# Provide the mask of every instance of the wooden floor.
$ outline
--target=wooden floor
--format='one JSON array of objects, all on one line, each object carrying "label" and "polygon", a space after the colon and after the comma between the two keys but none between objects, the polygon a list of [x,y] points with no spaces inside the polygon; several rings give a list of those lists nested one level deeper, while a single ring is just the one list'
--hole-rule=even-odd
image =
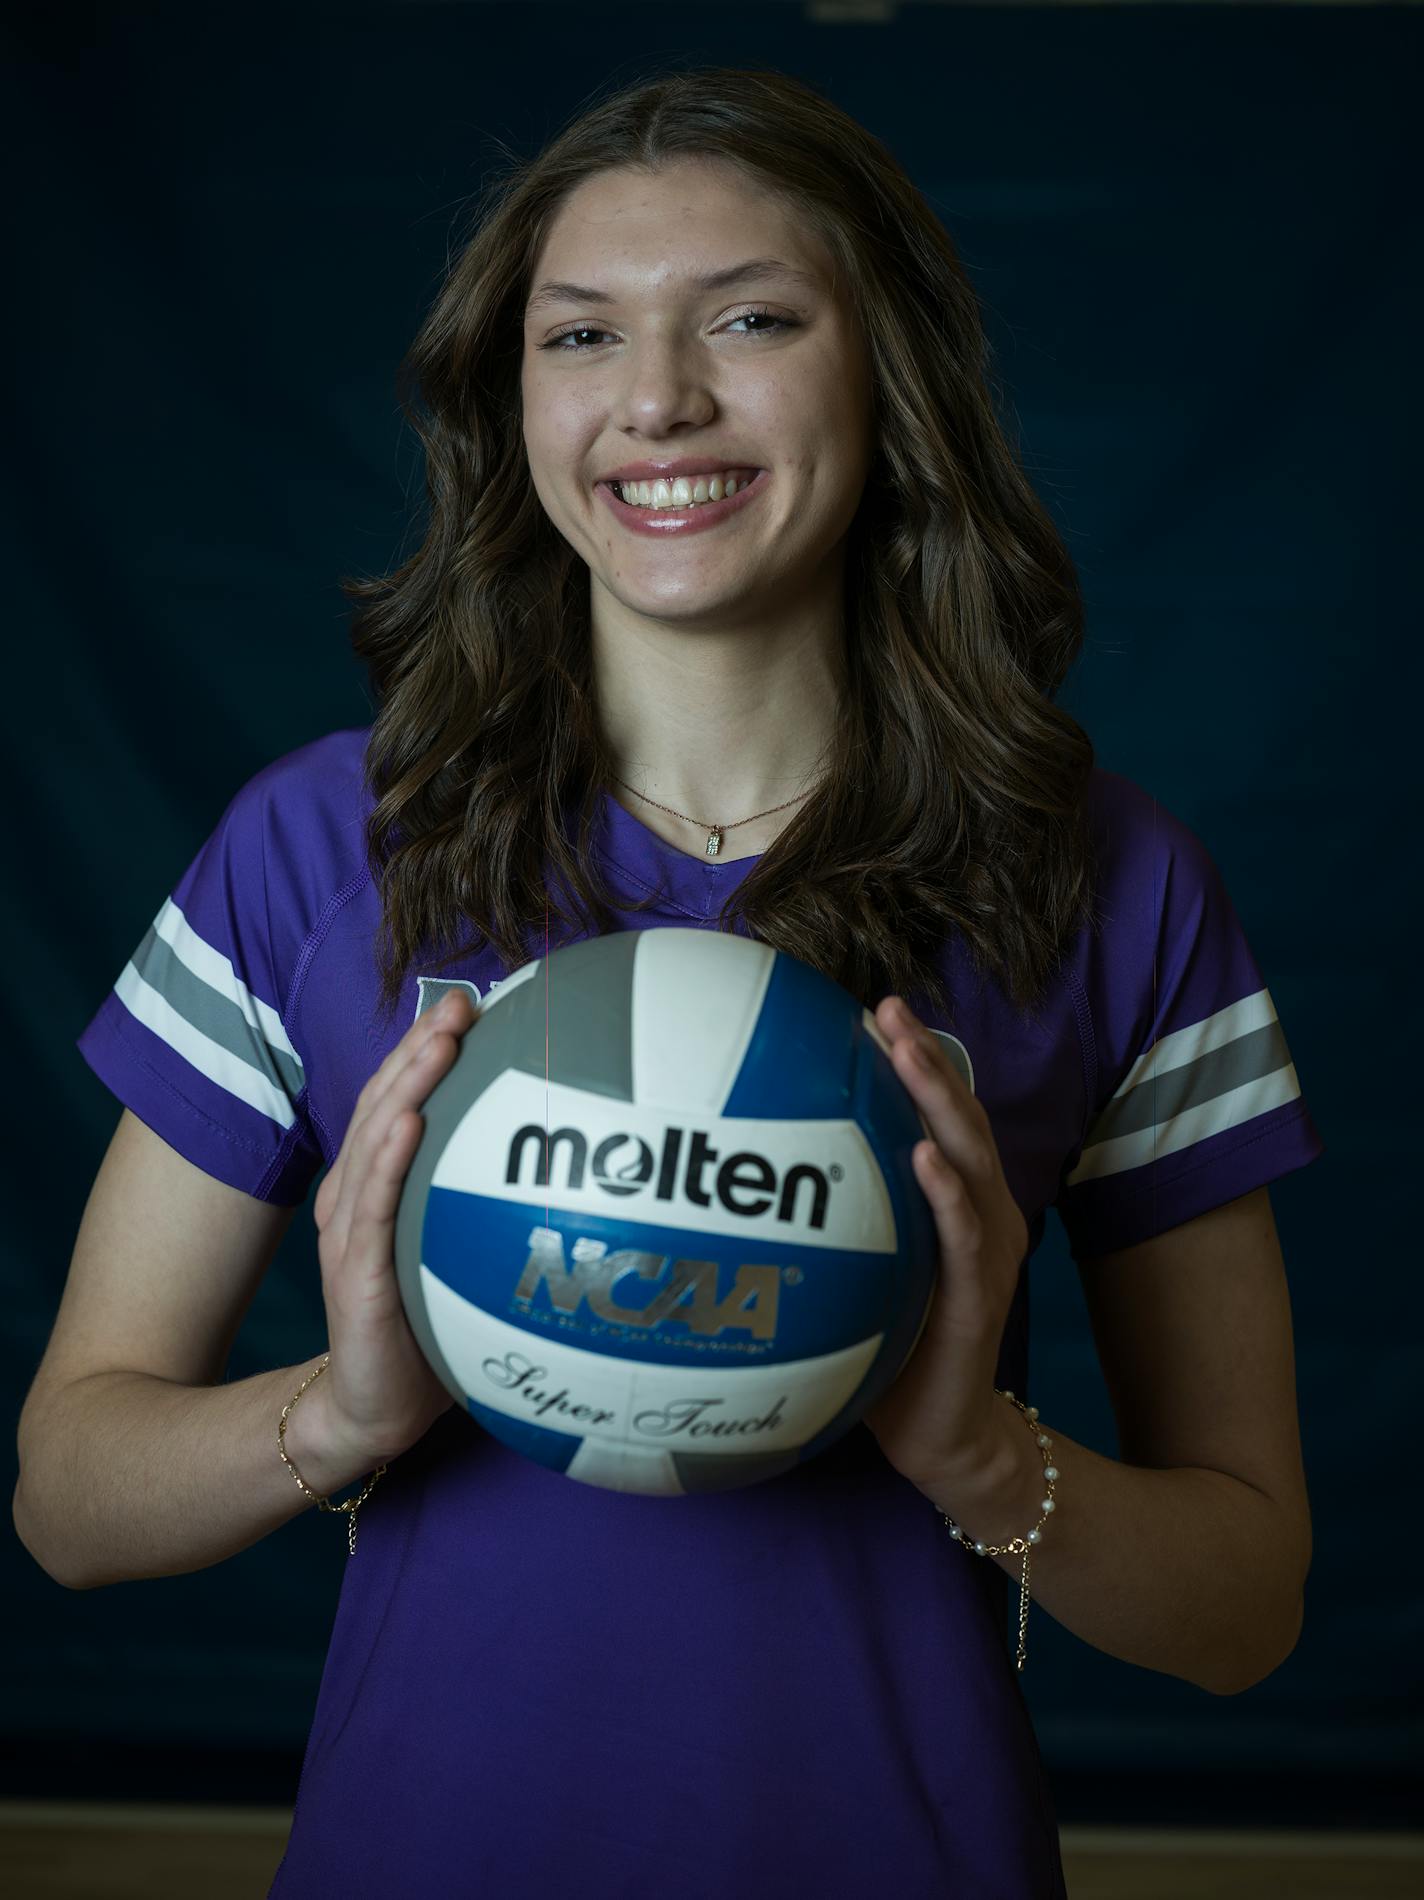
[{"label": "wooden floor", "polygon": [[[0,1891],[7,1900],[265,1900],[290,1827],[290,1809],[112,1806],[73,1803],[0,1802]],[[1140,1831],[1064,1827],[1060,1835],[1070,1900],[1417,1900],[1424,1891],[1424,1834]]]}]

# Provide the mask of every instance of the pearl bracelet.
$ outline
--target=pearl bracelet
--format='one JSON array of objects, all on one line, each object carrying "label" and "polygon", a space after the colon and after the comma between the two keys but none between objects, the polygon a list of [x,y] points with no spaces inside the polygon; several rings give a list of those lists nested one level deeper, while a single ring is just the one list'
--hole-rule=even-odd
[{"label": "pearl bracelet", "polygon": [[1011,1391],[996,1388],[996,1394],[1010,1401],[1023,1415],[1027,1424],[1034,1431],[1043,1462],[1048,1495],[1041,1502],[1041,1515],[1035,1527],[1024,1537],[1017,1537],[1001,1547],[970,1539],[946,1512],[940,1512],[953,1537],[965,1548],[981,1556],[995,1556],[1005,1554],[1022,1554],[1020,1611],[1016,1668],[1022,1672],[1026,1661],[1026,1628],[1029,1598],[1029,1574],[1031,1549],[1041,1542],[1043,1526],[1055,1508],[1055,1483],[1060,1473],[1050,1461],[1052,1436],[1038,1427],[1038,1408],[1025,1406]]}]

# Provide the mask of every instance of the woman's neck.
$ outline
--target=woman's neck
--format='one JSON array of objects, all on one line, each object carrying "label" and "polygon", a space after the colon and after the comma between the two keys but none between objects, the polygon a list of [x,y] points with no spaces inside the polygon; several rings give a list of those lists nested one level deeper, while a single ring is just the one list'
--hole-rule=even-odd
[{"label": "woman's neck", "polygon": [[747,835],[776,835],[824,777],[841,717],[846,678],[843,636],[811,603],[801,619],[780,617],[774,627],[741,628],[734,635],[689,630],[675,635],[606,611],[594,616],[592,649],[594,698],[619,800],[652,829],[664,818],[673,828],[670,841],[695,842],[698,828],[729,827],[726,843],[745,855]]}]

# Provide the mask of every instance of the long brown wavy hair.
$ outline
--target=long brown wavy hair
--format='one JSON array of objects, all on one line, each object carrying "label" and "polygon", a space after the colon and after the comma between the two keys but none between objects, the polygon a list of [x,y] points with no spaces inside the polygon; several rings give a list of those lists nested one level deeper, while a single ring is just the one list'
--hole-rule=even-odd
[{"label": "long brown wavy hair", "polygon": [[[860,322],[873,367],[875,455],[845,551],[846,689],[825,777],[730,895],[716,922],[802,958],[871,1007],[893,990],[923,1013],[951,1014],[937,968],[952,930],[1020,1011],[1030,1015],[1071,936],[1092,911],[1095,867],[1084,802],[1095,756],[1086,732],[1052,701],[1083,642],[1083,603],[1070,555],[1004,435],[990,396],[988,346],[975,293],[942,225],[885,145],[815,90],[775,70],[713,67],[661,73],[594,104],[527,162],[506,156],[398,374],[401,406],[424,444],[429,522],[423,545],[388,577],[340,583],[357,607],[350,634],[377,704],[364,763],[375,799],[365,845],[382,904],[380,1005],[389,1016],[414,958],[444,952],[440,968],[489,944],[511,972],[527,961],[549,905],[570,933],[602,934],[619,926],[592,844],[592,827],[615,766],[594,714],[588,568],[549,521],[531,481],[520,424],[523,308],[546,231],[569,195],[594,173],[690,157],[722,159],[794,209],[826,243]],[[546,858],[573,902],[546,884]],[[564,811],[577,811],[577,840],[565,836]]]}]

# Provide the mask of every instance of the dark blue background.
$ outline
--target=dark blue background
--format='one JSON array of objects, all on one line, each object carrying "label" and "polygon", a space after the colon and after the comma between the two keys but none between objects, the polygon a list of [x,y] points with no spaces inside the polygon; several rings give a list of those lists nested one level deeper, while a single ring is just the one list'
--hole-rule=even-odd
[{"label": "dark blue background", "polygon": [[[371,716],[336,578],[393,564],[421,493],[416,445],[399,420],[393,376],[500,148],[533,151],[598,87],[677,62],[775,65],[816,85],[889,142],[952,233],[985,304],[1009,427],[1079,566],[1090,607],[1087,652],[1063,697],[1109,768],[1134,778],[1195,829],[1220,867],[1276,1005],[1328,1155],[1271,1189],[1293,1295],[1302,1422],[1316,1549],[1298,1650],[1245,1696],[1222,1699],[1100,1654],[1034,1608],[1025,1685],[1063,1819],[1398,1819],[1406,1758],[1419,1749],[1420,1595],[1409,1553],[1417,1495],[1411,1391],[1419,1330],[1413,1015],[1404,978],[1417,913],[1418,491],[1407,455],[1418,426],[1420,152],[1407,136],[1423,38],[1419,14],[1391,7],[899,7],[879,21],[820,23],[799,6],[420,5],[62,6],[11,13],[3,115],[15,143],[7,194],[5,549],[9,911],[6,1034],[18,1116],[11,1145],[3,1380],[15,1419],[53,1322],[84,1200],[120,1112],[72,1044],[237,786],[283,751]],[[0,1551],[11,1641],[4,1662],[8,1793],[291,1800],[346,1554],[344,1527],[315,1512],[210,1571],[81,1594],[61,1591],[10,1537]],[[1069,1435],[1115,1456],[1115,1432],[1074,1270],[1055,1219],[1032,1266],[1034,1402]],[[232,1354],[231,1379],[320,1352],[325,1333],[310,1209],[285,1240]]]}]

